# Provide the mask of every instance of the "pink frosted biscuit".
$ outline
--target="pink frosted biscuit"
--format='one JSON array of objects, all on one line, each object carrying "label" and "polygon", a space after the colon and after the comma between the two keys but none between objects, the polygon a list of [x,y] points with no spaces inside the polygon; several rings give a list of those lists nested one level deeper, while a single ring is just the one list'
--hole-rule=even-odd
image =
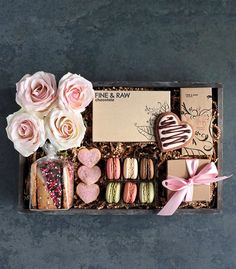
[{"label": "pink frosted biscuit", "polygon": [[121,170],[120,166],[120,162],[119,158],[115,157],[116,158],[109,158],[107,161],[106,166],[106,170],[108,179],[112,180],[115,179],[113,180],[118,180],[120,177]]},{"label": "pink frosted biscuit", "polygon": [[97,182],[101,176],[101,169],[97,166],[95,166],[91,168],[87,167],[83,165],[84,166],[79,167],[78,172],[78,176],[81,180],[82,181],[88,185],[89,185],[93,184]]},{"label": "pink frosted biscuit", "polygon": [[84,183],[82,182],[78,184],[76,188],[76,194],[80,197],[83,202],[87,204],[92,202],[96,200],[100,192],[100,189],[98,185],[97,184],[87,185]]},{"label": "pink frosted biscuit", "polygon": [[83,148],[79,150],[78,155],[78,160],[84,165],[90,168],[94,166],[98,163],[101,158],[101,152],[96,148],[89,149],[85,148]]}]

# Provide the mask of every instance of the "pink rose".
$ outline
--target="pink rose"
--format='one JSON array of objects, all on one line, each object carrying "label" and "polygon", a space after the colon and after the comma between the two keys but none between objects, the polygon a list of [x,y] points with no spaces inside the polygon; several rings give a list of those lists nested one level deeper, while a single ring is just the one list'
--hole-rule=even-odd
[{"label": "pink rose", "polygon": [[55,108],[45,117],[45,124],[46,134],[52,145],[58,150],[64,150],[75,147],[79,147],[84,137],[86,129],[84,125],[83,119],[81,113],[65,110],[60,110]]},{"label": "pink rose", "polygon": [[93,88],[92,83],[81,76],[76,74],[68,73],[62,77],[59,82],[58,89],[58,105],[60,109],[75,110],[81,112],[85,110],[85,109],[94,98],[95,94]]},{"label": "pink rose", "polygon": [[40,147],[44,145],[46,139],[45,136],[44,121],[36,116],[30,113],[20,110],[13,114],[12,114],[7,117],[7,125],[6,130],[8,137],[14,144],[15,149],[22,155],[25,157],[27,157],[36,151]]},{"label": "pink rose", "polygon": [[27,74],[16,84],[16,102],[23,108],[27,111],[40,112],[43,116],[47,114],[50,110],[55,102],[57,97],[57,89],[55,77],[53,74],[44,72],[42,70],[31,75]]}]

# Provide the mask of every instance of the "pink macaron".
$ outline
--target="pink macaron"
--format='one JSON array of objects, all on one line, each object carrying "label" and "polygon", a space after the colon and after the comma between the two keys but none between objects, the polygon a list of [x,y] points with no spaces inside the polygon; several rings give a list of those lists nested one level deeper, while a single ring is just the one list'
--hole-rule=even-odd
[{"label": "pink macaron", "polygon": [[118,180],[120,177],[121,172],[120,159],[117,157],[113,157],[115,158],[109,158],[106,163],[106,168],[107,178],[110,180]]},{"label": "pink macaron", "polygon": [[137,186],[136,184],[131,182],[129,182],[125,183],[125,185],[123,195],[123,199],[125,203],[134,203],[135,200],[137,195]]}]

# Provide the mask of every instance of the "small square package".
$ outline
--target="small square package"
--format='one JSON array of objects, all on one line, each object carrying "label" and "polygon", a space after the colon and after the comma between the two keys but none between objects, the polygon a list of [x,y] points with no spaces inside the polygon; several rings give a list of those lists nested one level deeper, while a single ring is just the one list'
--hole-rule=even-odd
[{"label": "small square package", "polygon": [[[186,179],[190,178],[187,168],[186,161],[185,159],[181,159],[179,160],[168,160],[167,163],[167,168],[168,176],[173,176]],[[195,185],[193,186],[193,190],[192,201],[205,201],[209,202],[211,199],[211,186],[210,184],[208,185]],[[211,161],[207,159],[199,159],[199,165],[197,169],[197,173],[207,164]],[[168,195],[168,199],[170,198],[173,192],[168,190],[167,197]]]}]

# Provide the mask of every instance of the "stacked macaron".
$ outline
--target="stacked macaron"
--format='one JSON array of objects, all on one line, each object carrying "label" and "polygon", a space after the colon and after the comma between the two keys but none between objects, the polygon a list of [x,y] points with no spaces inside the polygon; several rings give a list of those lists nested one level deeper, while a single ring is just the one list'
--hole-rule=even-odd
[{"label": "stacked macaron", "polygon": [[109,203],[118,203],[120,200],[121,187],[121,183],[116,182],[112,182],[107,185],[106,192],[106,201]]},{"label": "stacked macaron", "polygon": [[[112,181],[116,181],[120,179],[121,173],[121,168],[120,159],[117,157],[112,157],[106,160],[106,174],[108,179]],[[109,203],[118,203],[120,200],[121,184],[118,182],[110,182],[112,183],[108,183],[106,190],[106,201]]]},{"label": "stacked macaron", "polygon": [[142,158],[140,161],[140,172],[139,170],[140,179],[144,181],[145,180],[147,181],[145,182],[141,182],[139,186],[139,199],[140,203],[152,203],[154,199],[155,193],[154,183],[150,181],[153,180],[155,174],[154,163],[152,159],[150,158]]},{"label": "stacked macaron", "polygon": [[[138,188],[139,190],[139,198],[137,202],[143,204],[148,204],[154,202],[155,190],[154,183],[150,181],[154,179],[155,174],[154,163],[151,158],[141,158],[139,161],[135,158],[125,158],[123,164],[123,169],[121,169],[121,165],[120,159],[116,157],[107,159],[106,166],[106,171],[107,179],[113,182],[109,182],[106,189],[106,201],[109,203],[118,203],[121,198],[122,184],[121,182],[125,181],[123,191],[123,202],[129,204],[134,204],[137,198]],[[122,178],[121,171],[123,171],[123,176]]]},{"label": "stacked macaron", "polygon": [[101,152],[96,148],[89,149],[85,148],[81,148],[83,149],[80,149],[77,156],[79,161],[82,165],[79,167],[78,172],[78,176],[81,181],[77,186],[76,189],[76,193],[81,199],[84,203],[90,203],[96,200],[100,192],[100,188],[99,187],[96,183],[99,179],[101,176],[101,169],[96,165],[99,161],[101,158]]},{"label": "stacked macaron", "polygon": [[[153,202],[154,200],[155,195],[155,191],[154,184],[151,182],[141,182],[139,185],[139,200],[138,202],[142,204],[149,204]],[[107,184],[106,193],[106,199],[107,203],[119,203],[121,198],[121,186],[122,186],[120,182],[111,182]],[[123,195],[123,202],[129,204],[134,204],[137,197],[138,187],[136,183],[131,182],[127,182],[124,184]]]},{"label": "stacked macaron", "polygon": [[132,182],[126,182],[124,187],[123,196],[123,200],[125,203],[129,203],[130,204],[134,203],[137,195],[137,184]]},{"label": "stacked macaron", "polygon": [[106,164],[106,171],[107,179],[113,181],[117,181],[121,179],[121,170],[123,170],[123,178],[126,179],[130,179],[135,180],[138,178],[138,174],[141,180],[152,180],[154,177],[154,173],[155,173],[153,160],[150,158],[141,158],[140,160],[140,164],[138,164],[138,160],[135,158],[125,158],[123,164],[123,169],[121,169],[121,162],[119,158],[117,157],[112,157],[107,159]]},{"label": "stacked macaron", "polygon": [[153,202],[155,194],[154,185],[152,182],[142,182],[141,184],[140,182],[139,189],[139,201],[142,203],[148,203],[148,204]]},{"label": "stacked macaron", "polygon": [[150,158],[142,158],[140,162],[140,179],[143,180],[152,180],[154,176],[154,164],[152,159]]},{"label": "stacked macaron", "polygon": [[136,179],[138,175],[138,162],[136,158],[127,158],[124,160],[123,169],[123,175],[125,179]]},{"label": "stacked macaron", "polygon": [[107,159],[106,165],[106,169],[107,177],[109,180],[117,180],[119,179],[121,174],[121,170],[120,159],[117,157],[112,157],[114,158],[110,157],[112,158]]}]

